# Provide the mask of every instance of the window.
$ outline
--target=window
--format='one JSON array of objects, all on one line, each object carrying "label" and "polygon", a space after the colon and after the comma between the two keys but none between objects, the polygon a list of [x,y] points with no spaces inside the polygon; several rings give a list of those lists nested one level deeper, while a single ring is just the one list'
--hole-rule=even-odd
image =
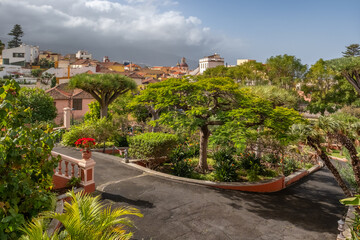
[{"label": "window", "polygon": [[24,53],[13,53],[13,57],[16,58],[16,57],[23,58],[24,57]]},{"label": "window", "polygon": [[73,106],[74,110],[82,110],[82,99],[73,99]]}]

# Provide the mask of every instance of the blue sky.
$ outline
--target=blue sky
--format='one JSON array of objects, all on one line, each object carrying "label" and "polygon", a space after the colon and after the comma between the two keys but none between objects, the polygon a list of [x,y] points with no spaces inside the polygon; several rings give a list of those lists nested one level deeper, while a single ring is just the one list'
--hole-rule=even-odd
[{"label": "blue sky", "polygon": [[99,61],[104,56],[109,56],[111,60],[118,61],[128,60],[149,65],[159,65],[174,66],[181,57],[186,57],[191,67],[196,67],[199,58],[216,52],[223,56],[228,64],[235,64],[237,58],[248,58],[263,62],[269,57],[284,54],[294,55],[306,64],[313,64],[320,58],[328,59],[340,57],[346,46],[353,43],[360,43],[360,0],[241,0],[75,0],[0,0],[0,40],[6,42],[11,39],[7,34],[14,24],[21,24],[25,33],[23,40],[26,44],[39,45],[41,50],[50,50],[64,54],[75,52],[80,49],[89,50]]},{"label": "blue sky", "polygon": [[360,0],[304,0],[300,1],[290,0],[229,0],[225,1],[207,0],[192,1],[188,0],[180,0],[177,8],[187,16],[196,16],[201,19],[203,24],[210,27],[214,31],[232,38],[240,39],[242,44],[240,52],[236,50],[236,46],[231,46],[239,56],[228,53],[224,53],[231,64],[238,58],[250,58],[265,62],[270,56],[284,54],[291,54],[301,59],[304,63],[311,64],[321,58],[328,59],[340,57],[346,46],[352,43],[360,43]]}]

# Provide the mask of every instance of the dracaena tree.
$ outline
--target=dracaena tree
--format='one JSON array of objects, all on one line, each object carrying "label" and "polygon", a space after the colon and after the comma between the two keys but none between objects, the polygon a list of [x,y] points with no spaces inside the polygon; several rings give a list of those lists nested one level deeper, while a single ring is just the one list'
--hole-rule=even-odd
[{"label": "dracaena tree", "polygon": [[100,117],[107,117],[108,113],[108,109],[109,105],[117,99],[120,95],[124,94],[129,91],[135,90],[137,86],[135,82],[130,78],[126,76],[118,74],[88,74],[84,73],[72,77],[69,83],[69,88],[78,88],[83,90],[91,94],[100,105]]}]

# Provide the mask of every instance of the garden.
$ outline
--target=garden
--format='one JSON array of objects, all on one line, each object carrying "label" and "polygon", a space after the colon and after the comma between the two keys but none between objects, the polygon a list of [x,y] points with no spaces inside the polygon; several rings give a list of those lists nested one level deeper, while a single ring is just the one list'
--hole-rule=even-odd
[{"label": "garden", "polygon": [[[50,121],[57,115],[51,100],[43,91],[21,89],[15,81],[7,80],[0,89],[1,148],[0,163],[0,239],[19,239],[23,234],[23,239],[50,239],[46,234],[47,218],[58,218],[65,228],[58,229],[51,239],[71,239],[75,225],[69,213],[87,207],[94,217],[83,219],[81,213],[76,217],[84,220],[86,225],[95,225],[100,228],[80,230],[91,232],[93,236],[111,236],[117,232],[126,239],[131,237],[131,233],[122,227],[133,223],[122,218],[123,214],[142,216],[137,209],[115,210],[109,214],[114,217],[108,229],[101,229],[102,222],[109,218],[100,214],[99,209],[104,208],[98,197],[69,194],[72,201],[64,207],[69,210],[63,214],[53,214],[55,194],[52,190],[52,177],[59,160],[51,155],[51,150],[59,140],[63,146],[76,147],[81,139],[92,139],[98,144],[91,146],[105,152],[108,147],[114,149],[127,148],[129,158],[143,167],[181,177],[218,182],[258,182],[292,174],[298,170],[311,168],[320,158],[331,172],[347,198],[356,198],[360,181],[359,137],[360,129],[358,95],[354,87],[359,65],[358,58],[345,58],[326,61],[320,60],[309,69],[293,56],[284,55],[270,58],[267,63],[268,69],[254,62],[232,68],[216,67],[199,76],[189,76],[179,79],[169,79],[138,89],[134,81],[127,77],[114,74],[78,74],[70,80],[69,87],[80,88],[90,93],[97,100],[89,105],[90,110],[81,121],[74,122],[69,131],[61,132],[54,130],[55,125]],[[349,158],[347,167],[335,166],[330,158],[336,154]],[[309,112],[324,114],[313,120],[304,118],[300,111],[305,106]],[[312,102],[305,102],[296,89],[300,81],[304,94],[312,93]],[[282,71],[276,61],[294,62],[292,71]],[[78,185],[79,179],[74,178],[69,183],[69,189]],[[327,148],[334,142],[342,147],[337,150]],[[316,81],[328,85],[322,89]],[[95,204],[100,206],[91,209]],[[32,234],[36,232],[42,236]]]}]

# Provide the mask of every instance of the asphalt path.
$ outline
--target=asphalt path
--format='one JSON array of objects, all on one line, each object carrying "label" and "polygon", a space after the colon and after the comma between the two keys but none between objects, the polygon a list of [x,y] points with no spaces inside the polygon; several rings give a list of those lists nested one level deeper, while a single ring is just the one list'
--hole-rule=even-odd
[{"label": "asphalt path", "polygon": [[[252,239],[267,240],[281,239],[288,240],[319,240],[336,239],[337,232],[337,222],[345,212],[345,208],[338,202],[344,196],[328,169],[322,169],[303,179],[288,188],[276,193],[261,194],[219,189],[193,184],[185,183],[166,179],[136,170],[123,163],[119,162],[116,157],[93,152],[93,158],[96,162],[95,171],[95,179],[97,192],[101,194],[104,200],[112,203],[114,207],[131,206],[139,209],[144,216],[143,218],[133,218],[136,228],[131,229],[134,233],[134,239],[155,240],[195,239],[200,240]],[[55,151],[75,157],[80,159],[81,153],[70,148],[55,147]]]}]

